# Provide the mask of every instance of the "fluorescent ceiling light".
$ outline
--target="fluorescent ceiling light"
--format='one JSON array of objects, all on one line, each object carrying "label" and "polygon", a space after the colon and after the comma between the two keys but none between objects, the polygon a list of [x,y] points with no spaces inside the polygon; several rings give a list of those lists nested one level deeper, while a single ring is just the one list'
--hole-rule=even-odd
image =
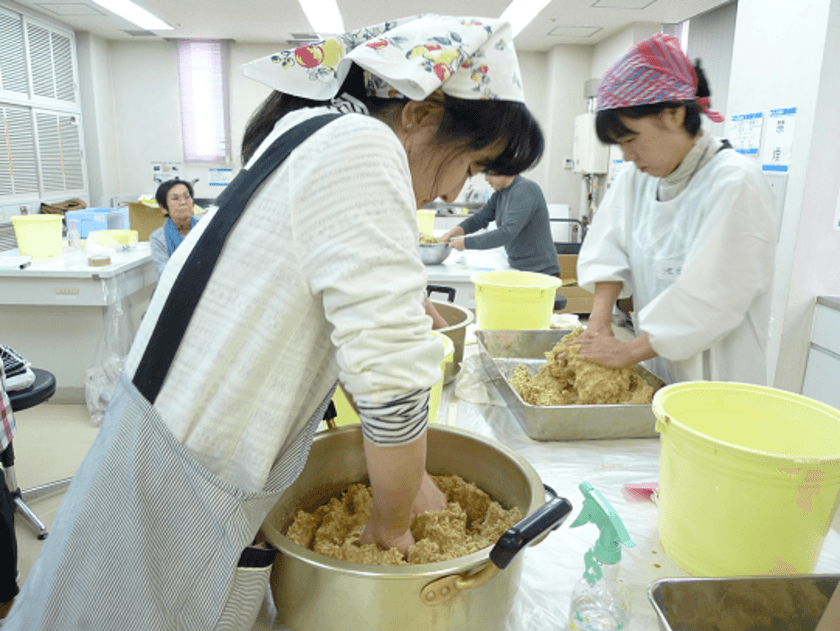
[{"label": "fluorescent ceiling light", "polygon": [[142,28],[150,31],[159,30],[171,30],[174,28],[129,0],[92,0],[97,4]]},{"label": "fluorescent ceiling light", "polygon": [[336,0],[298,0],[314,32],[320,36],[329,35],[341,34],[345,32],[342,17],[338,8]]},{"label": "fluorescent ceiling light", "polygon": [[517,35],[549,4],[551,0],[514,0],[503,13],[500,19],[507,21],[511,24],[514,38]]}]

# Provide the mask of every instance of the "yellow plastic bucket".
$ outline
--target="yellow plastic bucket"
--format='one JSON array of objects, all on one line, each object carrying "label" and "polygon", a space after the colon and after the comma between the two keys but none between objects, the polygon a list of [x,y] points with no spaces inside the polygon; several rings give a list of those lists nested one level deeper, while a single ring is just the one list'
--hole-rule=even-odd
[{"label": "yellow plastic bucket", "polygon": [[432,235],[434,227],[436,212],[435,210],[425,209],[419,209],[417,212],[417,220],[419,232],[425,234]]},{"label": "yellow plastic bucket", "polygon": [[[432,330],[432,334],[442,339],[445,345],[444,356],[440,366],[442,376],[440,381],[433,387],[430,394],[429,411],[429,423],[436,423],[439,409],[443,385],[443,376],[446,370],[446,365],[452,362],[454,357],[454,343],[449,337]],[[355,424],[361,421],[339,385],[332,399],[337,411],[336,425],[341,426]]]},{"label": "yellow plastic bucket", "polygon": [[700,576],[722,576],[812,573],[840,500],[840,411],[814,400],[772,388],[737,383],[687,382],[667,386],[656,393],[652,403],[661,440],[658,518],[659,535],[665,552],[688,572]]},{"label": "yellow plastic bucket", "polygon": [[478,329],[528,330],[549,329],[557,290],[562,284],[561,279],[549,275],[532,272],[512,270],[480,272],[473,274],[471,278],[475,286],[476,321]]},{"label": "yellow plastic bucket", "polygon": [[33,215],[17,215],[11,217],[20,253],[26,255],[38,258],[44,258],[62,256],[62,216],[49,214],[35,214]]}]

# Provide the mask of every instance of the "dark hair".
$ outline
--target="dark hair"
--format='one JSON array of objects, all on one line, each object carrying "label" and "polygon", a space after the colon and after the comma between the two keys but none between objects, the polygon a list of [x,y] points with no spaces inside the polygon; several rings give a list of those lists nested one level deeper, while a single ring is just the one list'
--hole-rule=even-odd
[{"label": "dark hair", "polygon": [[[542,130],[524,103],[496,100],[468,100],[444,95],[444,114],[437,133],[437,139],[444,142],[463,143],[466,150],[481,150],[501,141],[504,147],[499,156],[484,166],[485,172],[502,175],[516,175],[528,169],[541,158],[545,146]],[[279,119],[288,112],[306,107],[323,106],[325,102],[306,99],[274,91],[251,117],[244,134],[241,153],[243,164],[248,161]],[[406,101],[371,97],[366,94],[362,68],[354,64],[338,93],[346,93],[365,103],[371,114],[385,113],[390,109],[399,110]]]},{"label": "dark hair", "polygon": [[192,185],[188,182],[175,178],[161,183],[156,192],[155,198],[162,211],[168,212],[167,196],[169,191],[175,186],[179,184],[185,185],[191,197],[194,197],[194,193]]},{"label": "dark hair", "polygon": [[[596,116],[596,132],[599,139],[606,144],[618,144],[617,140],[633,133],[622,124],[620,117],[626,117],[632,119],[639,119],[651,116],[656,116],[664,110],[684,106],[686,110],[683,126],[692,137],[700,131],[702,108],[695,100],[685,100],[683,101],[672,101],[599,111]],[[699,98],[711,96],[709,85],[698,59],[695,63],[694,69],[698,79],[698,84],[695,96]]]}]

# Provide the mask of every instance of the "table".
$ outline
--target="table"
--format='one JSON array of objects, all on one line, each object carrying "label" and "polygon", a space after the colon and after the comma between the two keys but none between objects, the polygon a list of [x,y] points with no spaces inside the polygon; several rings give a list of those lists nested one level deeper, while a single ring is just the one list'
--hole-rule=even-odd
[{"label": "table", "polygon": [[[438,423],[453,425],[490,437],[515,450],[533,466],[543,481],[572,502],[574,510],[567,522],[536,546],[526,549],[521,585],[505,627],[506,631],[544,631],[548,629],[566,629],[572,591],[585,570],[583,556],[600,535],[593,523],[572,530],[569,526],[579,514],[584,500],[578,488],[581,481],[588,481],[603,494],[618,512],[637,546],[623,549],[619,575],[628,589],[632,604],[632,617],[629,631],[654,631],[659,628],[654,611],[647,598],[648,585],[657,579],[690,576],[662,550],[657,531],[657,506],[648,501],[633,501],[624,494],[623,485],[629,483],[657,482],[659,477],[659,439],[628,439],[601,441],[541,442],[529,439],[481,367],[473,337],[468,334],[461,373],[442,393]],[[840,532],[830,529],[814,573],[840,573]]]},{"label": "table", "polygon": [[[142,242],[132,248],[111,252],[111,265],[100,267],[88,266],[84,249],[63,249],[62,256],[49,259],[34,259],[28,268],[14,270],[0,269],[0,342],[14,349],[33,364],[47,369],[55,375],[57,383],[55,402],[66,403],[84,402],[85,372],[90,366],[111,355],[124,355],[133,339],[137,324],[145,311],[157,280],[157,274],[151,259],[149,242]],[[17,250],[0,253],[0,257],[19,257]]]},{"label": "table", "polygon": [[439,285],[454,288],[456,292],[454,302],[463,307],[475,310],[475,288],[471,278],[474,273],[482,271],[507,270],[512,269],[508,262],[504,247],[487,250],[468,250],[460,251],[454,250],[442,264],[426,266],[428,283],[432,285]]}]

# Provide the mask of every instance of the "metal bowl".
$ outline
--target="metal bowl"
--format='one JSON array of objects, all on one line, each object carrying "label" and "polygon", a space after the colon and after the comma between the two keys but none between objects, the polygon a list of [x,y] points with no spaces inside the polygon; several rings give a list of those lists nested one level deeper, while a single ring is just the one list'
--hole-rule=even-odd
[{"label": "metal bowl", "polygon": [[451,251],[447,243],[441,243],[419,243],[419,249],[420,257],[424,264],[429,265],[434,265],[441,264],[449,255]]}]

